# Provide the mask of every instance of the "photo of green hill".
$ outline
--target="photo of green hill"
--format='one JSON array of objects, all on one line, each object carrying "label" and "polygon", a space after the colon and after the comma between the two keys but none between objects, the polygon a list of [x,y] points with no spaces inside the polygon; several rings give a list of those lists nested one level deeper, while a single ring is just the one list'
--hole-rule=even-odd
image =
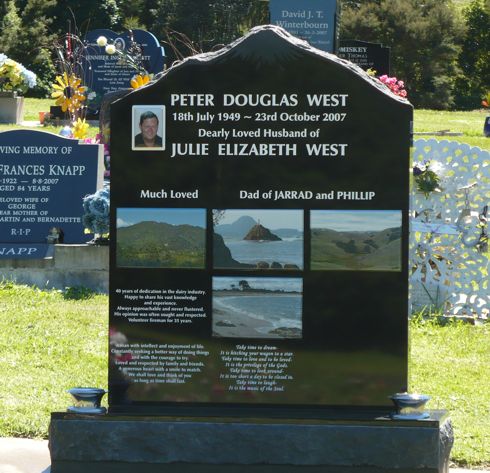
[{"label": "photo of green hill", "polygon": [[318,270],[386,271],[401,271],[401,239],[402,235],[400,211],[311,211],[311,270]]},{"label": "photo of green hill", "polygon": [[117,209],[117,232],[116,259],[118,267],[171,268],[190,268],[203,269],[205,265],[205,209]]}]

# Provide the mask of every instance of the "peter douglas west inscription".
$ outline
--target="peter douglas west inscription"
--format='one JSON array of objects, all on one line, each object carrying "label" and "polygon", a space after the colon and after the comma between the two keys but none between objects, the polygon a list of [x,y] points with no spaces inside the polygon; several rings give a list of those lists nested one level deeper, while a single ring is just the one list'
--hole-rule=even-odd
[{"label": "peter douglas west inscription", "polygon": [[[171,118],[176,122],[189,122],[202,123],[203,127],[198,129],[196,138],[221,139],[225,141],[234,138],[254,139],[259,138],[267,139],[282,138],[309,138],[316,141],[321,138],[321,128],[288,129],[284,127],[280,130],[264,127],[268,123],[283,123],[288,126],[299,124],[317,125],[327,122],[344,122],[348,116],[346,111],[349,101],[349,95],[340,93],[332,94],[276,94],[272,93],[258,94],[224,94],[220,96],[206,93],[200,94],[171,94],[170,107],[178,107],[179,111],[171,114]],[[229,157],[244,156],[276,157],[281,156],[309,156],[343,158],[347,156],[348,143],[308,143],[304,144],[292,143],[228,143],[224,142],[212,143],[175,143],[171,145],[171,157],[184,156],[207,156],[212,155]],[[206,129],[205,124],[228,123],[252,121],[258,124],[256,129]],[[204,112],[186,110],[186,108],[202,107],[211,108],[219,105],[220,110],[229,106],[231,111],[215,113],[208,110]],[[295,107],[310,108],[310,111],[294,112]]]}]

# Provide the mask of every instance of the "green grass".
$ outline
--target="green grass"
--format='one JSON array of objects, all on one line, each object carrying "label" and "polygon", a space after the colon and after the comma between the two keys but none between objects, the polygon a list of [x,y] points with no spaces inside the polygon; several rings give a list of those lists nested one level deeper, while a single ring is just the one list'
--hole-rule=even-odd
[{"label": "green grass", "polygon": [[483,136],[483,127],[485,118],[490,112],[484,110],[448,112],[446,111],[424,110],[415,110],[414,117],[414,132],[435,132],[443,130],[449,130],[452,132],[462,132],[463,136],[450,136],[446,137],[433,135],[415,135],[415,139],[421,138],[426,139],[434,138],[438,140],[447,140],[456,141],[479,147],[486,150],[490,150],[490,139]]},{"label": "green grass", "polygon": [[[54,100],[49,99],[25,98],[24,111],[24,121],[35,122],[39,122],[39,112],[49,112],[50,106],[54,105]],[[34,127],[30,126],[24,126],[8,124],[0,124],[0,132],[16,129],[33,129],[41,131],[45,131],[57,134],[59,133],[62,127],[53,125],[47,126],[38,126]],[[88,137],[94,137],[99,131],[98,127],[90,126],[88,132]]]},{"label": "green grass", "polygon": [[[0,436],[46,438],[50,411],[65,411],[72,401],[66,390],[76,386],[93,386],[107,388],[107,366],[108,296],[94,295],[87,290],[72,289],[64,294],[59,291],[46,291],[9,283],[0,283],[0,380]],[[444,326],[429,322],[423,323],[416,320],[411,325],[410,391],[429,394],[432,398],[427,407],[434,409],[447,409],[450,413],[455,432],[455,442],[451,458],[457,465],[482,468],[490,466],[490,417],[489,413],[490,373],[490,325],[448,324]]]},{"label": "green grass", "polygon": [[427,407],[433,409],[445,409],[449,411],[454,429],[455,441],[451,456],[452,461],[461,466],[486,468],[490,466],[490,324],[478,326],[462,323],[458,323],[441,326],[430,322],[425,324],[411,323],[410,391],[429,394],[432,398]]},{"label": "green grass", "polygon": [[50,411],[64,411],[71,403],[71,396],[65,392],[71,387],[86,386],[107,387],[107,357],[108,309],[106,296],[92,295],[86,291],[69,291],[65,295],[59,291],[46,291],[8,283],[0,283],[0,413],[0,436],[46,438]]},{"label": "green grass", "polygon": [[25,115],[24,119],[27,121],[39,121],[39,112],[50,112],[50,106],[54,105],[54,101],[50,99],[46,99],[27,98],[25,101]]}]

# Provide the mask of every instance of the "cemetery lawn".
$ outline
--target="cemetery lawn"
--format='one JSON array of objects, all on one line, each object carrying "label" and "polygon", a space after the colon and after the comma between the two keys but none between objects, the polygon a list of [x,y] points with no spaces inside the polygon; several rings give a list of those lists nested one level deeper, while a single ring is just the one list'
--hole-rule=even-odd
[{"label": "cemetery lawn", "polygon": [[435,132],[445,130],[449,130],[452,132],[462,132],[463,136],[415,135],[414,139],[431,139],[456,141],[489,150],[490,148],[490,139],[483,136],[483,127],[485,118],[489,112],[484,110],[464,111],[444,111],[416,109],[414,112],[414,132]]},{"label": "cemetery lawn", "polygon": [[[74,386],[95,386],[107,389],[107,362],[108,298],[79,288],[70,289],[64,293],[57,291],[44,291],[3,281],[0,285],[0,387],[0,436],[39,438],[47,438],[50,411],[65,411],[72,399],[65,391]],[[451,456],[456,465],[481,468],[490,466],[490,418],[488,411],[490,384],[490,324],[475,326],[464,324],[450,324],[443,326],[429,322],[424,323],[412,321],[411,328],[410,390],[429,394],[432,398],[427,407],[434,409],[446,409],[450,412],[455,432],[455,443]]]},{"label": "cemetery lawn", "polygon": [[44,291],[26,286],[16,285],[4,281],[0,283],[0,410],[0,437],[47,438],[50,411],[64,411],[72,404],[71,397],[65,390],[79,386],[93,386],[107,389],[107,358],[108,300],[106,296],[96,295],[84,289],[73,289],[63,293],[59,291]]},{"label": "cemetery lawn", "polygon": [[449,411],[453,423],[455,442],[451,454],[451,460],[459,466],[486,468],[490,467],[490,417],[489,413],[490,391],[490,322],[480,327],[460,322],[442,325],[433,322],[419,323],[414,319],[410,326],[410,335],[411,351],[409,369],[410,391],[423,393],[432,396],[427,407],[431,409],[444,409]]}]

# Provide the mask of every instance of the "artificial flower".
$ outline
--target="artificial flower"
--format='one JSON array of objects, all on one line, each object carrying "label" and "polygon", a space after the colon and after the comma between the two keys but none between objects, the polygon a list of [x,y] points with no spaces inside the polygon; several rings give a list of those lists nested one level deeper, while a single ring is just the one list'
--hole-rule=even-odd
[{"label": "artificial flower", "polygon": [[84,118],[82,121],[79,117],[76,122],[73,125],[72,133],[73,137],[78,139],[82,139],[86,138],[89,126],[88,122],[87,124]]},{"label": "artificial flower", "polygon": [[139,88],[145,85],[150,82],[151,79],[149,75],[145,74],[137,74],[131,79],[130,83],[132,88],[135,89]]},{"label": "artificial flower", "polygon": [[63,112],[69,111],[71,113],[76,113],[81,108],[82,104],[86,99],[85,95],[86,87],[81,86],[81,79],[72,74],[68,75],[65,71],[63,76],[56,76],[56,83],[52,85],[55,90],[52,93],[51,97],[56,99],[56,105],[61,106]]},{"label": "artificial flower", "polygon": [[391,90],[391,92],[398,96],[405,98],[407,97],[407,91],[404,89],[405,85],[403,81],[399,80],[395,77],[390,77],[385,74],[379,77],[379,80]]},{"label": "artificial flower", "polygon": [[105,52],[110,55],[112,55],[116,53],[116,49],[115,45],[111,44],[107,44],[105,48]]},{"label": "artificial flower", "polygon": [[101,47],[105,47],[107,44],[107,38],[104,36],[99,36],[96,41],[97,45]]},{"label": "artificial flower", "polygon": [[490,106],[490,90],[483,99],[482,101],[482,105],[487,108],[489,108]]},{"label": "artificial flower", "polygon": [[444,166],[437,166],[435,162],[433,165],[430,161],[425,161],[416,163],[413,168],[413,174],[416,186],[418,191],[421,192],[428,198],[431,192],[440,192],[440,177],[436,171],[442,172]]},{"label": "artificial flower", "polygon": [[16,91],[22,93],[26,92],[30,88],[36,87],[37,76],[33,72],[28,70],[21,64],[9,58],[4,54],[0,53],[0,91]]}]

